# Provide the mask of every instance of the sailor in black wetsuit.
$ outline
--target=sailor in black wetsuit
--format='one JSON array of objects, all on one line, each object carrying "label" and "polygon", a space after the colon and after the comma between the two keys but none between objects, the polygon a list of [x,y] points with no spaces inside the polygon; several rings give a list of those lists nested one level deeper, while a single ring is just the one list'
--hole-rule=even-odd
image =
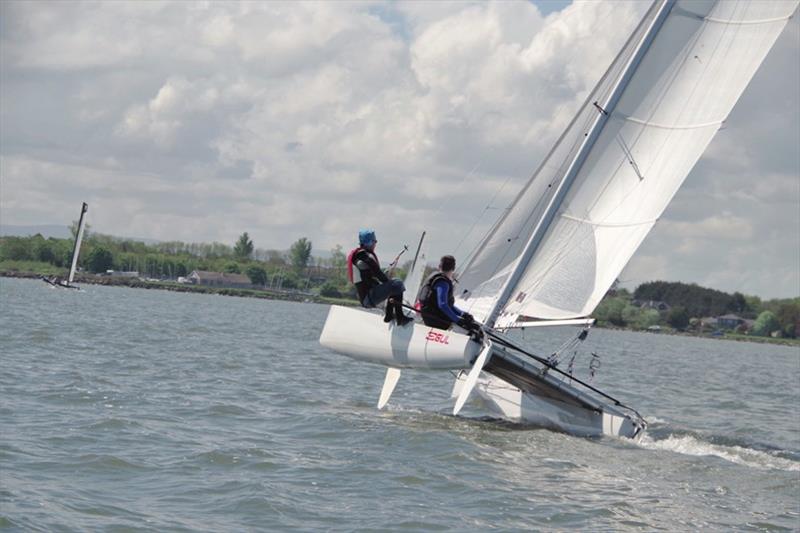
[{"label": "sailor in black wetsuit", "polygon": [[473,316],[456,307],[453,292],[453,278],[455,270],[455,258],[449,255],[441,257],[439,271],[432,274],[423,285],[420,291],[418,301],[423,321],[428,326],[440,329],[449,329],[454,322],[471,333],[476,340],[483,335],[480,326],[475,322]]},{"label": "sailor in black wetsuit", "polygon": [[403,326],[413,321],[413,318],[407,317],[402,310],[403,293],[405,288],[401,280],[397,279],[389,279],[381,269],[378,259],[374,251],[377,241],[374,230],[360,230],[359,235],[359,247],[351,251],[348,257],[348,275],[356,287],[359,300],[364,307],[373,308],[388,298],[385,309],[384,322],[390,322],[394,319],[398,325]]}]

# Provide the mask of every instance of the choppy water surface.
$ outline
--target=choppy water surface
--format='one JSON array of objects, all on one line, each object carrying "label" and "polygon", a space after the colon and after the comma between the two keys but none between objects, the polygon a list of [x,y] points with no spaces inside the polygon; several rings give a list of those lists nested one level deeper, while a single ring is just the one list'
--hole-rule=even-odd
[{"label": "choppy water surface", "polygon": [[[318,305],[93,286],[79,292],[51,289],[40,281],[0,279],[0,528],[24,530],[376,530],[696,530],[800,530],[800,354],[797,348],[598,330],[592,332],[575,364],[577,375],[586,377],[590,350],[600,354],[602,365],[594,381],[643,413],[651,426],[641,443],[609,438],[587,439],[492,420],[474,403],[459,417],[449,416],[452,378],[448,372],[405,371],[386,412],[374,409],[385,369],[350,360],[322,348],[317,341],[328,308]],[[571,333],[565,331],[526,333],[524,342],[546,355]]]}]

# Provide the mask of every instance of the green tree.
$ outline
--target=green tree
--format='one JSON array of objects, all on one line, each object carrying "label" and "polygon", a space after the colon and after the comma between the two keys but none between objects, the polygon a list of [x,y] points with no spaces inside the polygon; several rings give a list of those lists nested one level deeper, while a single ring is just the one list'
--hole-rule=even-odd
[{"label": "green tree", "polygon": [[748,305],[745,297],[742,293],[738,292],[734,292],[728,305],[728,310],[734,313],[740,314],[745,313],[748,309]]},{"label": "green tree", "polygon": [[34,259],[31,249],[31,244],[29,239],[17,237],[7,237],[2,242],[2,259],[22,261]]},{"label": "green tree", "polygon": [[647,309],[642,311],[638,318],[638,327],[642,329],[646,329],[652,326],[657,325],[660,321],[660,314],[657,310],[653,309]]},{"label": "green tree", "polygon": [[304,237],[299,239],[294,243],[292,245],[289,253],[292,266],[298,271],[303,269],[306,267],[311,256],[312,243]]},{"label": "green tree", "polygon": [[223,271],[226,273],[241,273],[241,269],[238,263],[234,262],[228,262],[224,267]]},{"label": "green tree", "polygon": [[775,314],[777,319],[780,324],[783,334],[786,337],[795,338],[798,332],[796,330],[796,325],[800,320],[800,299],[794,299],[796,300],[783,301],[779,305]]},{"label": "green tree", "polygon": [[265,250],[263,253],[264,259],[267,264],[273,267],[282,266],[286,266],[286,260],[285,255],[283,252],[276,250]]},{"label": "green tree", "polygon": [[623,309],[621,315],[622,319],[624,323],[630,326],[639,326],[639,320],[642,313],[642,310],[638,307],[631,304],[627,304]]},{"label": "green tree", "polygon": [[346,276],[346,266],[347,258],[342,248],[342,246],[337,244],[331,251],[331,256],[330,263],[334,273],[334,276],[338,279],[345,280]]},{"label": "green tree", "polygon": [[267,279],[267,274],[264,268],[259,266],[253,265],[247,268],[246,273],[249,278],[254,285],[265,286]]},{"label": "green tree", "polygon": [[619,326],[624,326],[624,321],[622,315],[623,310],[625,309],[626,303],[624,300],[616,298],[610,298],[608,299],[604,299],[596,309],[595,316],[599,321],[608,323]]},{"label": "green tree", "polygon": [[188,275],[189,271],[185,262],[179,260],[175,266],[175,277],[184,277]]},{"label": "green tree", "polygon": [[752,334],[759,336],[769,336],[771,332],[781,329],[780,324],[773,312],[769,311],[763,311],[758,317],[755,322],[752,329]]},{"label": "green tree", "polygon": [[685,307],[680,306],[671,308],[667,316],[667,321],[669,325],[678,330],[683,330],[689,325],[690,317]]},{"label": "green tree", "polygon": [[55,239],[52,248],[54,255],[53,264],[59,267],[65,267],[69,265],[71,261],[72,251],[72,243],[65,239]]},{"label": "green tree", "polygon": [[326,281],[320,288],[319,292],[321,296],[327,297],[338,298],[342,296],[340,291],[338,285],[332,281]]},{"label": "green tree", "polygon": [[247,232],[244,232],[239,238],[236,243],[233,250],[234,256],[239,259],[249,259],[252,254],[254,249],[254,245]]},{"label": "green tree", "polygon": [[280,278],[281,280],[280,285],[282,289],[299,289],[301,282],[297,274],[290,270],[286,270],[281,273]]},{"label": "green tree", "polygon": [[678,306],[682,307],[692,316],[715,316],[726,313],[732,305],[740,305],[742,301],[732,304],[734,297],[726,293],[717,290],[701,287],[695,284],[688,284],[677,282],[654,281],[642,284],[634,291],[634,298],[641,301],[663,301],[673,307]]},{"label": "green tree", "polygon": [[[78,220],[73,220],[69,227],[70,234],[73,241],[77,237],[78,227],[79,222]],[[88,223],[84,225],[84,233],[83,237],[88,240],[89,235],[90,231],[89,231],[91,226]]]},{"label": "green tree", "polygon": [[102,246],[96,246],[90,252],[87,259],[87,266],[90,271],[96,273],[104,272],[113,268],[113,255],[111,251]]}]

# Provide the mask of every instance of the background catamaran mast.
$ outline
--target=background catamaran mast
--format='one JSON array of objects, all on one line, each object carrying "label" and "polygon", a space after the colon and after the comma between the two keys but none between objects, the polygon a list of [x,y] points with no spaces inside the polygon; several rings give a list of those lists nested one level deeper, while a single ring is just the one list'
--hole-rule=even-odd
[{"label": "background catamaran mast", "polygon": [[[676,0],[657,0],[651,8],[656,13],[649,27],[619,78],[607,100],[602,106],[598,101],[594,104],[599,107],[596,119],[587,134],[584,141],[562,179],[524,249],[511,274],[508,278],[498,298],[491,309],[485,322],[488,327],[494,326],[499,314],[506,304],[534,254],[541,243],[543,237],[560,207],[563,200],[605,125],[638,66],[673,7]],[[625,47],[619,54],[624,53]],[[647,16],[642,20],[647,21]]]},{"label": "background catamaran mast", "polygon": [[68,284],[72,284],[76,270],[85,224],[85,216],[88,210],[88,205],[83,201],[79,221],[74,244],[70,269],[68,279]]}]

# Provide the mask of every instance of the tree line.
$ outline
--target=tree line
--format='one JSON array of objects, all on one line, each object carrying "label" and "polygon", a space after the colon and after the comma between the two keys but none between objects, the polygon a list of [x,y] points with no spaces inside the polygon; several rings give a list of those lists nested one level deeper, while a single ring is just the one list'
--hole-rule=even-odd
[{"label": "tree line", "polygon": [[733,315],[746,321],[733,328],[741,332],[759,336],[777,335],[795,339],[798,334],[797,326],[800,321],[800,298],[763,300],[758,297],[735,292],[731,294],[697,285],[678,282],[655,281],[641,284],[631,293],[625,289],[609,291],[593,314],[600,324],[637,329],[647,329],[653,326],[668,326],[675,329],[700,332],[706,329],[715,329],[719,327],[705,325],[703,320],[726,315]]},{"label": "tree line", "polygon": [[[79,268],[94,273],[103,273],[109,270],[138,272],[141,276],[163,280],[172,280],[187,276],[194,270],[244,274],[255,286],[288,289],[306,289],[327,297],[355,298],[355,290],[346,278],[346,255],[341,245],[334,246],[328,258],[314,257],[312,242],[304,237],[297,239],[286,251],[257,249],[246,231],[233,244],[168,242],[146,243],[87,231],[79,259]],[[624,289],[609,291],[593,314],[600,324],[640,329],[663,325],[682,330],[702,330],[702,318],[731,314],[755,321],[750,331],[755,334],[766,335],[779,331],[782,336],[795,338],[800,317],[800,298],[763,301],[759,298],[735,292],[731,294],[697,285],[677,282],[653,281],[641,285],[632,293]],[[26,270],[43,273],[42,265],[69,269],[74,239],[45,238],[39,234],[29,237],[0,237],[0,267],[7,268],[14,263],[26,262]],[[403,277],[411,261],[394,271],[396,276]],[[660,310],[652,308],[651,302],[667,304],[668,309]]]},{"label": "tree line", "polygon": [[[346,279],[346,255],[339,244],[330,251],[330,258],[313,257],[313,243],[307,237],[301,237],[291,244],[287,250],[258,249],[246,231],[233,243],[187,243],[179,241],[148,243],[88,231],[87,225],[78,264],[80,270],[96,274],[110,271],[136,271],[143,277],[164,280],[175,280],[180,277],[186,277],[194,270],[244,274],[257,286],[278,286],[283,289],[308,289],[330,297],[354,297],[355,292]],[[73,239],[45,238],[39,234],[28,237],[0,237],[0,262],[6,267],[24,264],[26,270],[44,274],[48,270],[42,267],[46,265],[60,269],[69,269],[77,223],[71,226]]]}]

